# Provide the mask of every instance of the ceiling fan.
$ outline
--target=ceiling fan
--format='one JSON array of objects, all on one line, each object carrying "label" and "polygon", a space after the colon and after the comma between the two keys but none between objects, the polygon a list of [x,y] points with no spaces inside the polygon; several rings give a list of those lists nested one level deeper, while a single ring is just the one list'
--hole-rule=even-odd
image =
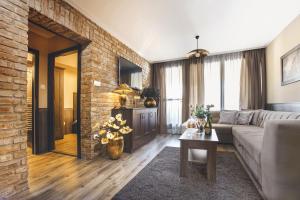
[{"label": "ceiling fan", "polygon": [[206,57],[209,53],[207,50],[203,49],[199,49],[198,46],[199,35],[198,35],[196,36],[195,37],[196,41],[197,39],[197,49],[191,51],[186,55],[190,58],[195,58]]}]

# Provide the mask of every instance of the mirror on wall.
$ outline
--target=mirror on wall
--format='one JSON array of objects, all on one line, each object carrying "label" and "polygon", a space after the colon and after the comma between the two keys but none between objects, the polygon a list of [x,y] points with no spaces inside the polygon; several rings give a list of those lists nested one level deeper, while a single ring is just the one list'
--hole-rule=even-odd
[{"label": "mirror on wall", "polygon": [[122,57],[119,57],[119,84],[121,84],[125,83],[131,87],[131,88],[139,90],[142,90],[142,68],[135,64]]}]

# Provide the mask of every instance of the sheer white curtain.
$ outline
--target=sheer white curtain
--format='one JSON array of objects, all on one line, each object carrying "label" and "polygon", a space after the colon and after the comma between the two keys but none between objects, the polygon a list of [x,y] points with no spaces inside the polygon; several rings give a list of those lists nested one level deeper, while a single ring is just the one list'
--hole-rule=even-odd
[{"label": "sheer white curtain", "polygon": [[220,110],[221,108],[221,62],[217,60],[213,59],[209,59],[204,62],[204,88],[205,86],[204,103],[205,105],[212,104],[215,106],[211,109],[214,110]]},{"label": "sheer white curtain", "polygon": [[233,53],[231,54],[219,55],[206,58],[204,64],[204,78],[205,94],[204,101],[205,105],[212,104],[215,106],[211,110],[238,110],[240,107],[240,77],[241,71],[242,53]]},{"label": "sheer white curtain", "polygon": [[239,110],[240,106],[240,84],[241,64],[242,58],[241,54],[233,54],[226,57],[225,56],[224,63],[224,109],[227,110]]},{"label": "sheer white curtain", "polygon": [[165,69],[166,79],[165,77],[166,91],[166,110],[167,114],[166,117],[168,132],[175,134],[181,133],[182,113],[182,92],[183,88],[182,79],[182,66],[180,65],[171,65],[170,67],[166,67]]}]

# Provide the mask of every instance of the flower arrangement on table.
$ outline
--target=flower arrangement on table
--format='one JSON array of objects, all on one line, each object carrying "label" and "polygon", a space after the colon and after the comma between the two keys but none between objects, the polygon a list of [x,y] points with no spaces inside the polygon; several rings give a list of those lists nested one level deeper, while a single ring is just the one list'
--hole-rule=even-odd
[{"label": "flower arrangement on table", "polygon": [[211,132],[212,126],[211,124],[212,122],[211,112],[210,109],[215,106],[212,104],[208,105],[206,105],[206,107],[203,105],[196,105],[195,108],[192,108],[192,116],[196,117],[198,120],[198,126],[201,132],[202,130],[205,129],[205,133],[209,133],[208,134]]},{"label": "flower arrangement on table", "polygon": [[99,130],[95,136],[95,138],[99,140],[102,144],[106,144],[107,150],[107,152],[111,159],[116,159],[120,158],[123,152],[124,144],[124,140],[123,135],[129,134],[133,130],[128,126],[126,124],[126,120],[123,120],[122,115],[123,114],[118,114],[114,117],[110,117],[110,119],[101,126],[98,122],[93,128],[94,130],[97,129]]}]

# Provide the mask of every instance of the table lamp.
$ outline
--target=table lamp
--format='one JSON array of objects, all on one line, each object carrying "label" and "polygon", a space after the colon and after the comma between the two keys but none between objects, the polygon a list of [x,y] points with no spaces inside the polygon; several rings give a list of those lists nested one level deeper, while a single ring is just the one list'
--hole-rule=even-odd
[{"label": "table lamp", "polygon": [[121,84],[112,92],[119,94],[120,94],[120,100],[119,98],[120,102],[121,108],[125,108],[127,98],[127,94],[132,93],[133,91],[128,85],[124,83],[125,84]]}]

